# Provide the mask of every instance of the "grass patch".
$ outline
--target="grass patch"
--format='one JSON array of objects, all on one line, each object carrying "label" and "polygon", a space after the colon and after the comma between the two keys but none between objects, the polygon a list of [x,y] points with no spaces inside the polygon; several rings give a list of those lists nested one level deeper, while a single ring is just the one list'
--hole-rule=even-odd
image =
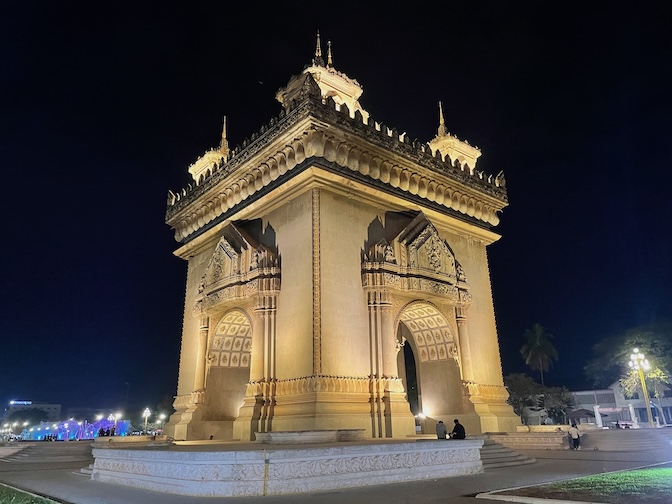
[{"label": "grass patch", "polygon": [[608,504],[631,504],[635,503],[660,504],[668,504],[672,502],[672,468],[650,468],[588,476],[566,481],[502,492],[502,494],[550,499],[561,499],[579,501],[598,502]]},{"label": "grass patch", "polygon": [[0,484],[0,504],[55,504],[56,501],[32,495],[28,493],[15,489]]}]

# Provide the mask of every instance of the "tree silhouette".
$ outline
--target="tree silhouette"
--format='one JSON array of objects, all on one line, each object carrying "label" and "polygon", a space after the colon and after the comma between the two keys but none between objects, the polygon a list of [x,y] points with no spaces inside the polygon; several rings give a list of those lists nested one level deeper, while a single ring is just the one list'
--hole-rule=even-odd
[{"label": "tree silhouette", "polygon": [[672,369],[672,322],[660,322],[651,325],[634,327],[622,333],[604,338],[595,343],[592,348],[592,356],[584,368],[585,376],[592,380],[594,387],[606,387],[619,380],[629,369],[627,364],[634,348],[640,349],[650,361],[669,375],[668,370]]},{"label": "tree silhouette", "polygon": [[544,387],[544,372],[549,370],[553,361],[558,359],[558,354],[556,349],[550,341],[554,338],[541,324],[537,323],[530,328],[526,330],[524,334],[526,342],[521,348],[520,352],[527,365],[534,371],[540,371],[541,383]]}]

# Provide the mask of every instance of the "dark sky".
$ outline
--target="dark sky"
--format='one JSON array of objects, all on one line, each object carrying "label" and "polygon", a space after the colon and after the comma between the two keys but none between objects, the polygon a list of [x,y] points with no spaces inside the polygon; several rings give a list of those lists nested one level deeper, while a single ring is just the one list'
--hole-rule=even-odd
[{"label": "dark sky", "polygon": [[186,167],[219,142],[223,114],[228,117],[230,145],[235,146],[281,111],[274,94],[311,61],[317,31],[333,43],[334,66],[363,85],[362,105],[374,119],[426,142],[435,135],[438,124],[437,102],[442,100],[448,130],[483,150],[478,167],[490,174],[505,173],[510,201],[496,229],[504,237],[488,249],[504,374],[526,370],[519,353],[525,329],[538,321],[552,333],[560,356],[546,384],[588,388],[582,369],[596,339],[671,317],[672,303],[670,174],[672,2],[444,2],[440,4],[377,2],[380,11],[357,3],[289,2],[270,12],[263,3],[170,6],[166,3],[87,3],[26,1],[5,3],[0,16],[0,161],[3,177],[0,205],[3,233],[0,279],[0,400],[29,399],[73,406],[118,407],[128,398],[132,408],[152,406],[176,392],[186,264],[172,254],[178,245],[164,221],[167,191],[180,189],[190,181]]}]

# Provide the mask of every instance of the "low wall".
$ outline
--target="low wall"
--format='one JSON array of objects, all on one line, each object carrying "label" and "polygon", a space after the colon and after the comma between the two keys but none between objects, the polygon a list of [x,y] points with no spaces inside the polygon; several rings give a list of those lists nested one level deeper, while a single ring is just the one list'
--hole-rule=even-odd
[{"label": "low wall", "polygon": [[[517,426],[516,432],[520,433],[524,432],[539,433],[541,432],[546,433],[560,431],[567,432],[572,425],[566,424],[568,425],[527,425]],[[578,425],[579,429],[585,431],[592,431],[603,430],[603,427],[598,427],[593,423],[583,423]]]},{"label": "low wall", "polygon": [[92,443],[92,447],[97,448],[126,448],[132,446],[160,446],[173,444],[171,439],[164,435],[139,435],[137,436],[110,436],[96,437]]},{"label": "low wall", "polygon": [[487,434],[488,438],[508,448],[514,449],[558,450],[570,449],[567,440],[567,432],[555,430],[548,432],[525,432],[507,433]]},{"label": "low wall", "polygon": [[457,476],[484,472],[479,452],[484,440],[438,441],[440,440],[380,443],[336,444],[307,448],[210,451],[180,451],[175,447],[162,450],[93,448],[94,460],[92,475],[93,480],[181,495],[200,496],[256,496],[289,494]]}]

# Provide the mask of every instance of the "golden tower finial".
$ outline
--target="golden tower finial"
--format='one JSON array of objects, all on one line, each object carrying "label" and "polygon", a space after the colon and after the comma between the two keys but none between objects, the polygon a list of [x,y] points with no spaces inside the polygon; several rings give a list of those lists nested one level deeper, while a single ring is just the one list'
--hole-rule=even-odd
[{"label": "golden tower finial", "polygon": [[227,139],[227,120],[226,116],[223,116],[223,123],[222,134],[219,149],[223,154],[227,157],[229,153],[229,147]]},{"label": "golden tower finial", "polygon": [[322,52],[321,48],[320,35],[318,30],[317,35],[316,48],[315,52],[315,56],[313,59],[313,65],[316,66],[324,66],[324,61],[322,57]]},{"label": "golden tower finial", "polygon": [[332,67],[333,67],[332,53],[331,48],[331,42],[329,39],[328,44],[328,49],[327,62],[327,66]]},{"label": "golden tower finial", "polygon": [[442,102],[440,100],[439,103],[439,119],[440,121],[438,129],[438,136],[445,136],[446,132],[445,123],[442,106]]}]

